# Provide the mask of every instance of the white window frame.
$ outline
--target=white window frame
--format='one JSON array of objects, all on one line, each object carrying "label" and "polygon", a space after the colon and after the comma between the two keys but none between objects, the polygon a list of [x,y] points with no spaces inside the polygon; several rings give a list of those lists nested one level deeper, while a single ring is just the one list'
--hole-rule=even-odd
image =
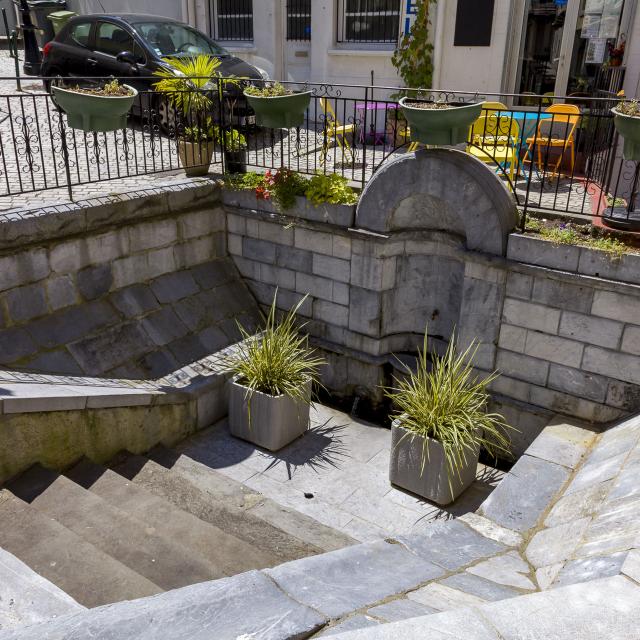
[{"label": "white window frame", "polygon": [[[403,18],[403,0],[396,0],[398,9],[384,12],[372,11],[368,12],[364,11],[355,13],[353,12],[349,13],[346,11],[348,0],[337,0],[337,29],[336,40],[339,45],[347,46],[353,48],[395,48],[400,37],[401,33]],[[347,17],[355,15],[392,16],[397,15],[397,22],[394,40],[351,40],[346,38],[347,28]]]},{"label": "white window frame", "polygon": [[[220,0],[211,0],[211,4],[212,8],[211,13],[211,32],[214,40],[227,43],[248,43],[253,42],[254,36],[254,0],[251,0],[251,14],[241,13],[220,13],[218,7]],[[220,37],[218,23],[220,17],[240,19],[246,18],[249,14],[251,18],[251,37],[228,38]]]}]

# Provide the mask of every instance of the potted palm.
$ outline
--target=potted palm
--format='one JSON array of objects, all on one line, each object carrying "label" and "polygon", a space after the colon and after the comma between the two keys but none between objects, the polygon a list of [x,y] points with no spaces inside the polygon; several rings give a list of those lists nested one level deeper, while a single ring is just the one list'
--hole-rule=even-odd
[{"label": "potted palm", "polygon": [[481,380],[474,376],[471,362],[478,347],[474,342],[462,354],[457,354],[453,335],[443,357],[428,353],[427,333],[425,332],[423,347],[418,353],[416,371],[401,379],[395,378],[395,386],[385,390],[396,408],[395,419],[392,425],[392,444],[390,464],[390,480],[393,484],[441,505],[445,505],[455,500],[474,480],[481,446],[497,459],[500,454],[509,456],[508,426],[501,415],[486,411],[488,398],[487,387],[496,377],[495,373]]},{"label": "potted palm", "polygon": [[138,93],[136,89],[127,85],[122,85],[115,79],[100,88],[84,88],[77,86],[68,88],[52,85],[51,89],[55,102],[67,115],[69,127],[89,132],[102,132],[125,129],[128,114]]},{"label": "potted palm", "polygon": [[399,103],[410,128],[412,141],[435,145],[454,145],[467,142],[469,128],[480,116],[482,108],[482,102],[451,102],[416,99],[412,97],[403,97]]},{"label": "potted palm", "polygon": [[208,171],[213,151],[213,130],[211,119],[206,115],[213,105],[212,92],[215,86],[211,81],[219,76],[217,70],[222,61],[207,55],[202,54],[195,56],[188,56],[177,58],[167,58],[163,60],[166,66],[160,68],[153,73],[161,79],[153,85],[156,90],[164,95],[169,104],[191,125],[184,128],[184,135],[178,139],[178,152],[186,174],[190,176],[205,175]]},{"label": "potted palm", "polygon": [[626,160],[640,161],[640,105],[637,100],[627,101],[622,100],[616,107],[611,110],[614,115],[614,124],[618,132],[624,139],[623,155]]},{"label": "potted palm", "polygon": [[276,293],[262,332],[253,336],[240,326],[243,341],[235,354],[229,357],[228,364],[233,376],[229,383],[229,422],[231,434],[272,451],[278,450],[293,441],[308,429],[313,384],[319,384],[319,367],[325,362],[309,347],[307,337],[301,334],[296,326],[296,313],[305,300],[306,296],[278,322],[276,318]]},{"label": "potted palm", "polygon": [[295,92],[285,87],[276,81],[275,83],[265,83],[263,87],[250,86],[245,89],[244,94],[256,115],[256,123],[260,126],[271,128],[285,128],[298,127],[303,124],[305,113],[310,103],[311,91]]}]

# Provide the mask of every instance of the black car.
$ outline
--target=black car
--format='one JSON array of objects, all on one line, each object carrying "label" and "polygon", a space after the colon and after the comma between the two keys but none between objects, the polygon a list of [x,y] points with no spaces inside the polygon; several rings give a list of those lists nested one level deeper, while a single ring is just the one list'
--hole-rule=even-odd
[{"label": "black car", "polygon": [[[126,78],[126,82],[141,92],[152,90],[154,81],[151,77],[160,67],[172,68],[162,59],[207,54],[222,60],[218,72],[225,77],[232,76],[257,80],[267,79],[266,73],[232,55],[205,34],[187,25],[168,18],[135,14],[95,14],[73,17],[61,30],[55,38],[44,46],[42,72],[47,91],[54,78],[74,78],[109,77]],[[148,106],[145,101],[155,100],[156,104],[148,105],[157,111],[162,125],[166,128],[172,126],[175,116],[169,103],[160,97],[141,94],[140,98],[133,111],[139,113]],[[236,108],[236,114],[244,114],[245,110]]]}]

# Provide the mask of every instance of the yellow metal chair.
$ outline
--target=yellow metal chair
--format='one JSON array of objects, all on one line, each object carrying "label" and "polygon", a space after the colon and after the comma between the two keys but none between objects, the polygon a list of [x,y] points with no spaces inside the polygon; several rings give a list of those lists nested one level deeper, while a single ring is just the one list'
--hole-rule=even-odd
[{"label": "yellow metal chair", "polygon": [[526,139],[528,147],[522,162],[533,163],[533,158],[529,159],[529,154],[533,152],[534,146],[537,152],[537,158],[538,172],[543,164],[543,152],[547,157],[550,149],[562,149],[553,167],[552,178],[559,174],[558,170],[567,150],[570,151],[571,172],[572,176],[575,165],[575,132],[581,116],[579,107],[575,105],[560,103],[549,106],[544,112],[548,114],[552,114],[552,118],[546,118],[539,121],[536,134]]},{"label": "yellow metal chair", "polygon": [[506,172],[507,163],[509,168],[509,177],[513,185],[516,168],[519,160],[518,143],[520,131],[518,122],[509,116],[500,116],[490,114],[482,116],[472,125],[471,136],[472,144],[468,145],[467,152],[474,157],[487,164],[495,163]]},{"label": "yellow metal chair", "polygon": [[353,151],[346,136],[351,135],[353,136],[356,128],[356,124],[341,125],[337,119],[335,111],[329,100],[325,98],[320,98],[319,101],[325,116],[326,137],[323,141],[320,160],[321,165],[325,164],[329,147],[328,140],[335,140],[336,144],[341,148],[344,157],[345,151],[350,157],[353,162],[354,156]]}]

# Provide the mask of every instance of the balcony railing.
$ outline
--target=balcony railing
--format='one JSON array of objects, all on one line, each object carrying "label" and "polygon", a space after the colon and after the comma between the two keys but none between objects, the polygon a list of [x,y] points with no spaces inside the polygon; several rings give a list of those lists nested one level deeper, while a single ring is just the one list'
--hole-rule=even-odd
[{"label": "balcony railing", "polygon": [[[27,193],[65,187],[71,197],[84,185],[108,180],[181,170],[180,144],[191,129],[212,124],[220,131],[237,130],[246,140],[245,158],[248,169],[259,171],[284,167],[306,174],[337,173],[362,188],[382,164],[413,149],[408,128],[394,94],[398,89],[383,87],[311,84],[312,99],[301,128],[266,130],[255,126],[241,91],[219,93],[214,86],[208,93],[211,105],[207,113],[178,113],[171,105],[171,95],[141,90],[124,129],[106,133],[88,133],[69,127],[66,115],[58,109],[47,92],[0,94],[0,209],[7,198]],[[624,161],[617,152],[618,142],[610,109],[617,103],[617,98],[527,96],[527,107],[505,107],[518,101],[519,95],[482,95],[457,92],[430,92],[429,98],[452,101],[485,100],[481,119],[470,129],[467,144],[460,147],[491,167],[512,193],[523,212],[532,210],[597,218],[613,203],[622,209],[632,204],[637,172],[635,163]],[[229,159],[228,135],[213,140],[212,172],[227,172]]]}]

